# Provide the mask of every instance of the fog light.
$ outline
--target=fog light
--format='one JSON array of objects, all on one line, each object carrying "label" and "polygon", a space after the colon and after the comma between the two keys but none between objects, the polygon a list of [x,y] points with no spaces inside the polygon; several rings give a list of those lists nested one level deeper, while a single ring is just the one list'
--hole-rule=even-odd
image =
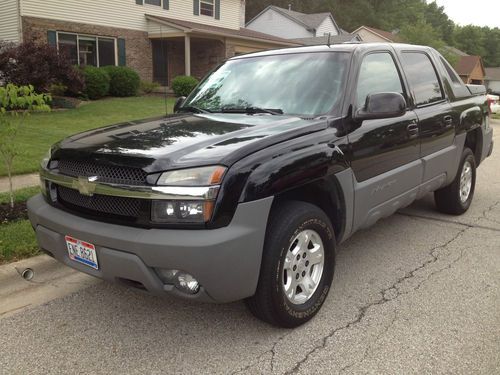
[{"label": "fog light", "polygon": [[200,287],[200,286],[197,280],[191,275],[183,272],[179,272],[176,276],[175,286],[180,290],[185,293],[190,294],[195,294],[199,291]]},{"label": "fog light", "polygon": [[187,294],[195,294],[199,292],[200,286],[199,282],[191,275],[185,272],[177,270],[170,270],[157,268],[156,271],[163,283],[168,284],[174,284],[177,289]]}]

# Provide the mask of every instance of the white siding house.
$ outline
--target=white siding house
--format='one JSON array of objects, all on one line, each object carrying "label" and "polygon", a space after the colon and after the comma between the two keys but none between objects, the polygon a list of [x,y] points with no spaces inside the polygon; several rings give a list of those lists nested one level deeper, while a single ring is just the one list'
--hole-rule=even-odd
[{"label": "white siding house", "polygon": [[318,37],[330,34],[331,35],[336,35],[340,34],[334,22],[332,17],[328,17],[324,19],[324,20],[318,27],[316,31],[316,36]]},{"label": "white siding house", "polygon": [[17,0],[2,0],[0,7],[0,39],[9,42],[19,42],[20,38],[20,20],[19,9]]},{"label": "white siding house", "polygon": [[306,14],[270,5],[245,25],[249,29],[269,34],[288,39],[296,39],[316,37],[321,37],[328,34],[335,36],[341,34],[340,29],[335,22],[333,16],[328,12],[322,13]]},{"label": "white siding house", "polygon": [[246,25],[247,28],[252,30],[259,31],[282,38],[289,39],[306,38],[315,36],[313,30],[309,30],[301,24],[280,12],[270,7],[259,17],[255,18]]}]

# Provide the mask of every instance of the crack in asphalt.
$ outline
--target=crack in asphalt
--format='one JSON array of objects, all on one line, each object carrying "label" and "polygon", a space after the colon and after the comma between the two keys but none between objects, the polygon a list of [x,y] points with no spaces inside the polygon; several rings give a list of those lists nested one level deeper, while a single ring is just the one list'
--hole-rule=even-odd
[{"label": "crack in asphalt", "polygon": [[[340,331],[348,329],[362,321],[369,309],[376,306],[381,305],[396,299],[413,291],[415,288],[406,292],[401,292],[399,286],[405,281],[413,278],[418,271],[437,261],[438,259],[437,255],[435,255],[435,251],[439,249],[445,248],[451,243],[458,239],[463,233],[470,229],[468,226],[460,231],[449,240],[442,245],[436,246],[429,250],[429,254],[431,258],[427,260],[420,265],[409,272],[406,272],[404,276],[399,278],[390,286],[380,291],[379,293],[381,297],[375,301],[363,306],[358,309],[358,313],[355,319],[343,326],[332,330],[328,335],[323,337],[320,344],[311,349],[301,361],[297,362],[293,368],[285,373],[288,374],[294,374],[298,372],[303,364],[307,362],[312,355],[326,347],[328,340]],[[396,295],[392,297],[387,297],[388,292],[391,292],[396,291]],[[423,279],[417,286],[425,282],[428,279]]]},{"label": "crack in asphalt", "polygon": [[262,359],[266,356],[270,354],[271,354],[270,365],[272,374],[274,371],[274,366],[276,354],[276,348],[279,343],[286,337],[292,334],[294,332],[292,331],[291,331],[286,334],[281,336],[274,342],[272,347],[259,355],[256,359],[249,364],[232,372],[231,375],[233,375],[244,372],[249,369],[261,362]]},{"label": "crack in asphalt", "polygon": [[368,355],[372,350],[375,344],[384,336],[388,333],[389,329],[393,326],[397,319],[398,314],[395,308],[393,311],[393,317],[389,323],[382,332],[381,332],[376,336],[374,340],[371,341],[370,345],[367,346],[362,356],[359,360],[354,361],[347,365],[342,368],[339,372],[339,374],[342,374],[353,367],[357,364],[360,364],[364,362],[368,357]]},{"label": "crack in asphalt", "polygon": [[[404,276],[397,278],[395,282],[388,287],[378,292],[380,298],[359,308],[355,318],[343,325],[332,330],[325,336],[320,339],[320,343],[307,352],[303,359],[299,361],[289,370],[284,373],[287,375],[292,374],[296,374],[301,368],[313,355],[326,347],[329,339],[333,338],[336,334],[344,330],[348,330],[362,321],[370,308],[381,305],[418,290],[421,286],[433,276],[445,270],[453,267],[464,255],[464,250],[462,249],[459,256],[446,266],[430,273],[412,288],[406,291],[401,291],[401,286],[405,281],[413,279],[418,272],[432,264],[436,263],[439,259],[438,251],[444,249],[459,238],[470,229],[477,228],[499,231],[500,229],[478,226],[477,222],[482,219],[488,219],[487,214],[500,204],[499,200],[484,210],[481,216],[476,219],[473,224],[457,222],[448,220],[417,215],[399,213],[400,215],[412,217],[425,220],[436,220],[456,224],[464,227],[455,234],[451,239],[440,245],[432,247],[428,252],[430,258],[425,261],[410,271],[406,272]],[[358,363],[362,363],[367,357],[375,343],[384,335],[388,332],[397,319],[397,312],[395,312],[393,319],[383,332],[377,336],[375,340],[367,347],[361,359],[350,364],[341,369],[340,373],[344,372]],[[281,337],[274,343],[272,348],[261,354],[255,361],[243,368],[232,373],[235,374],[249,369],[259,362],[266,354],[271,354],[271,371],[274,372],[274,364],[276,353],[276,347],[280,341],[291,333]]]}]

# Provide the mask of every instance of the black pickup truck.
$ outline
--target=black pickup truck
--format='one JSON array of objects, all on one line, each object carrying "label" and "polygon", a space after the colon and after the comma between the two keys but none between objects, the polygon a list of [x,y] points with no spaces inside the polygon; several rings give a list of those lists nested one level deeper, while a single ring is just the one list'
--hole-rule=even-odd
[{"label": "black pickup truck", "polygon": [[64,264],[91,275],[161,295],[170,294],[198,301],[227,302],[245,299],[250,310],[261,319],[277,326],[295,327],[311,319],[321,307],[331,287],[337,246],[358,230],[365,228],[433,191],[437,209],[448,214],[464,214],[473,198],[477,167],[492,151],[492,132],[484,87],[465,85],[443,57],[432,48],[397,44],[345,44],[332,46],[303,47],[264,52],[232,58],[211,72],[189,96],[178,101],[173,115],[111,126],[72,136],[54,145],[42,163],[40,175],[43,194],[28,201],[29,215],[41,248]]}]

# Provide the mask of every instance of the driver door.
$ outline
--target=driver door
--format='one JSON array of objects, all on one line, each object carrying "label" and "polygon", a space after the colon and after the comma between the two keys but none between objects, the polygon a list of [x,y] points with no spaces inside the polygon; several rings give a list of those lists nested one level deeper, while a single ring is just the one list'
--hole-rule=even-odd
[{"label": "driver door", "polygon": [[[415,112],[407,108],[406,113],[401,117],[359,121],[351,119],[348,127],[349,153],[351,167],[355,177],[355,199],[354,230],[371,225],[380,218],[393,213],[396,209],[412,202],[415,198],[422,179],[422,168],[420,158],[420,147],[418,121]],[[352,113],[359,109],[364,107],[367,95],[376,93],[389,92],[401,93],[405,99],[409,97],[396,59],[391,51],[379,51],[366,54],[362,59],[358,74],[356,90],[351,103]]]}]

